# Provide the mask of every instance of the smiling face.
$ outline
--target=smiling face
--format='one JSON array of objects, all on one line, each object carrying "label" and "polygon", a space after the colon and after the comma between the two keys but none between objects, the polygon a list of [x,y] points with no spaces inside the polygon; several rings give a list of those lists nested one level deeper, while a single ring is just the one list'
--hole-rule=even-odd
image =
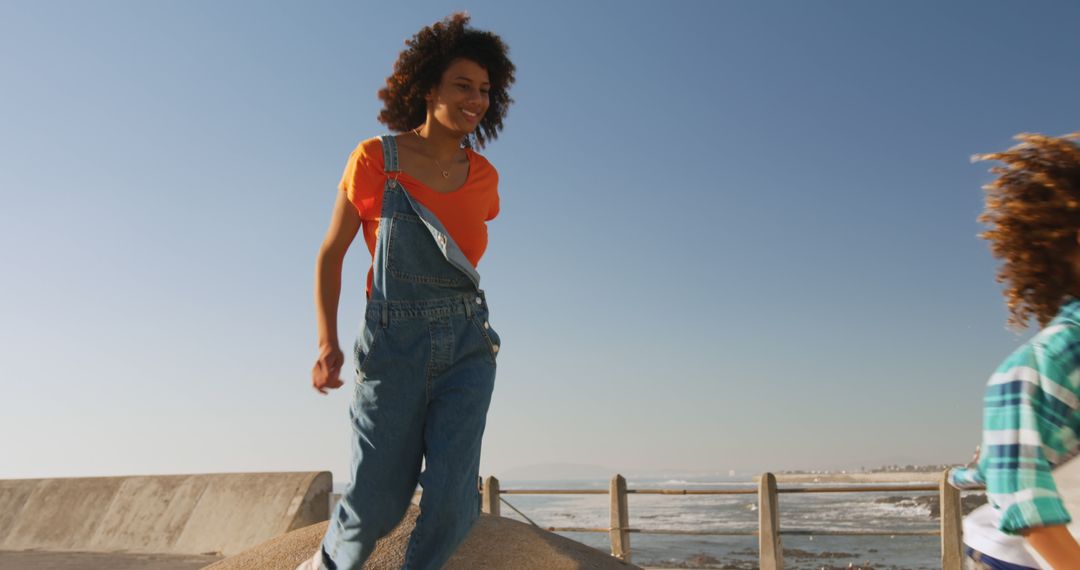
[{"label": "smiling face", "polygon": [[473,132],[479,124],[490,104],[489,93],[491,87],[488,72],[474,61],[462,57],[452,61],[443,74],[440,82],[427,97],[429,117],[433,116],[436,121],[449,130],[459,133],[463,136]]}]

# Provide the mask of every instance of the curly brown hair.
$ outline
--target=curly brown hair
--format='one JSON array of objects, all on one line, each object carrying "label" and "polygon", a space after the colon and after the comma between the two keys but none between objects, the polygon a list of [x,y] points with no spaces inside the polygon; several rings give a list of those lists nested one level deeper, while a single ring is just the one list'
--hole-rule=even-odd
[{"label": "curly brown hair", "polygon": [[477,129],[462,141],[466,147],[483,148],[487,141],[497,139],[509,106],[513,101],[507,92],[515,79],[515,67],[507,56],[508,48],[498,36],[491,32],[475,30],[467,27],[471,17],[464,13],[456,13],[439,22],[424,28],[405,42],[407,47],[400,54],[394,66],[394,71],[378,94],[384,105],[377,119],[394,131],[401,132],[413,129],[424,123],[427,115],[425,96],[440,82],[444,72],[456,58],[465,58],[475,62],[487,71],[490,79],[489,106]]},{"label": "curly brown hair", "polygon": [[1080,147],[1073,141],[1080,138],[1080,132],[1058,137],[1024,133],[1015,137],[1021,143],[1006,151],[975,156],[972,160],[992,160],[1004,163],[989,170],[998,177],[986,187],[986,208],[977,220],[990,226],[980,237],[989,240],[992,254],[1004,261],[997,273],[997,282],[1006,284],[1004,293],[1010,315],[1009,325],[1022,330],[1033,316],[1043,327],[1055,316],[1066,297],[1076,292],[1077,280],[1069,257],[1078,250],[1077,233],[1080,229]]}]

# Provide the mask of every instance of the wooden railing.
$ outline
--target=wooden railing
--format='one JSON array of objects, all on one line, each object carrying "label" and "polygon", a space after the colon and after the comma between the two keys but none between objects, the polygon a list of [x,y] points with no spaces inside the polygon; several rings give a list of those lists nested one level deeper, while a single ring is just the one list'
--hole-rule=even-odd
[{"label": "wooden railing", "polygon": [[[962,570],[960,491],[948,483],[944,474],[932,478],[923,483],[881,484],[896,479],[887,475],[867,474],[837,475],[816,475],[808,480],[785,479],[785,482],[810,483],[810,486],[778,487],[776,475],[766,472],[757,478],[757,488],[710,490],[684,489],[628,489],[624,476],[616,475],[610,481],[609,490],[567,489],[501,489],[497,477],[486,477],[481,486],[483,512],[500,516],[502,495],[538,495],[547,494],[570,495],[591,495],[606,494],[610,496],[610,526],[606,528],[568,527],[542,527],[551,532],[600,532],[609,534],[612,555],[627,562],[631,561],[631,533],[706,536],[758,536],[760,570],[783,570],[782,535],[941,536],[941,566],[943,570]],[[913,492],[914,492],[936,491],[940,500],[940,531],[859,530],[845,531],[781,530],[779,519],[779,495],[791,493]],[[758,498],[759,525],[757,531],[688,531],[682,530],[634,528],[629,525],[628,495],[737,495],[756,494]]]}]

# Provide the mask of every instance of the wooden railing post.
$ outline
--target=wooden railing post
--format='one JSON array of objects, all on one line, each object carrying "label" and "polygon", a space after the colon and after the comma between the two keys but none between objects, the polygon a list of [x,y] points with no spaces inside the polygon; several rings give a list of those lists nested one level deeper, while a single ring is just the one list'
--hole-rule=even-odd
[{"label": "wooden railing post", "polygon": [[627,563],[631,563],[631,552],[629,530],[629,520],[626,479],[617,473],[611,480],[609,493],[610,501],[610,528],[609,532],[612,550],[612,555]]},{"label": "wooden railing post", "polygon": [[497,478],[493,476],[488,476],[484,481],[482,488],[482,512],[496,516],[500,516],[500,491],[499,482]]},{"label": "wooden railing post", "polygon": [[783,554],[780,535],[778,505],[778,496],[776,478],[772,473],[765,473],[760,476],[758,497],[759,501],[759,565],[761,570],[783,570]]},{"label": "wooden railing post", "polygon": [[941,558],[943,570],[961,570],[963,562],[962,557],[962,516],[960,496],[960,492],[948,482],[948,471],[946,471],[940,482],[940,492]]}]

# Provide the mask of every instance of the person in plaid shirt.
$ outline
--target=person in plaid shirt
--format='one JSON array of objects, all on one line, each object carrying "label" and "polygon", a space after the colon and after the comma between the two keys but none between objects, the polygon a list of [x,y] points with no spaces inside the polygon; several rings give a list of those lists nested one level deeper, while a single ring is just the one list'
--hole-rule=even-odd
[{"label": "person in plaid shirt", "polygon": [[950,482],[961,489],[985,485],[989,503],[964,519],[964,541],[970,564],[977,568],[1080,569],[1080,545],[1068,526],[1072,520],[1054,471],[1080,454],[1080,147],[1076,143],[1079,133],[1061,138],[1026,134],[1016,137],[1022,142],[1008,151],[976,157],[1004,163],[990,170],[999,177],[987,187],[986,209],[979,220],[990,227],[982,236],[990,241],[993,255],[1003,261],[997,280],[1004,284],[1011,325],[1023,329],[1033,317],[1044,328],[1006,359],[991,376],[985,392],[981,451],[971,466],[950,471]]}]

